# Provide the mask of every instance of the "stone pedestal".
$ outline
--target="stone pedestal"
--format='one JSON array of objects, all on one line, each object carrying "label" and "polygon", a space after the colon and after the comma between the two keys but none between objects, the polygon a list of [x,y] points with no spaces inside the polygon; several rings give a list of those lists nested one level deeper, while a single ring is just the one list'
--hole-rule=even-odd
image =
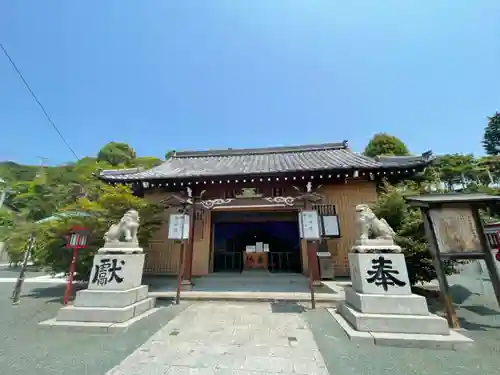
[{"label": "stone pedestal", "polygon": [[99,252],[95,255],[89,281],[88,289],[77,292],[73,305],[63,307],[59,311],[55,319],[40,323],[48,325],[91,327],[100,327],[106,330],[125,327],[147,315],[155,305],[154,299],[148,297],[148,287],[141,284],[145,256],[140,249],[134,253],[128,252],[124,254]]},{"label": "stone pedestal", "polygon": [[424,297],[412,294],[404,255],[400,253],[388,253],[367,252],[363,253],[350,253],[349,258],[352,286],[345,289],[345,303],[341,305],[338,311],[330,311],[351,338],[360,338],[372,341],[376,344],[417,347],[434,347],[454,349],[471,344],[472,340],[449,329],[446,319],[433,314],[429,313],[427,303]]}]

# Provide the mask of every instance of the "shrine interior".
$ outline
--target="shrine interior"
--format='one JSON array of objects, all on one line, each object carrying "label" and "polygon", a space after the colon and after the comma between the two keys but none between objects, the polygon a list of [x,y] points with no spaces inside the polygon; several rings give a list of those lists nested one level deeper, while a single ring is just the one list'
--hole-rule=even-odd
[{"label": "shrine interior", "polygon": [[213,272],[243,272],[245,265],[245,252],[248,246],[256,246],[259,242],[268,249],[267,256],[267,270],[273,272],[302,273],[298,216],[297,211],[265,211],[261,212],[225,211],[225,212],[212,212],[213,234],[212,240],[213,258]]}]

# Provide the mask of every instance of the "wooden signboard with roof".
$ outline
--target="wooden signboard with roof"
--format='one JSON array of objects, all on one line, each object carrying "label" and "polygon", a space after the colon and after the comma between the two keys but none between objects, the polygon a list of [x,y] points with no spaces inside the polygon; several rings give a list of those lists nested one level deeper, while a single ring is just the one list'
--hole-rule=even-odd
[{"label": "wooden signboard with roof", "polygon": [[459,328],[459,324],[449,291],[449,287],[444,270],[443,261],[467,259],[484,260],[487,267],[497,301],[500,306],[500,279],[492,250],[489,245],[480,216],[480,210],[496,207],[500,202],[500,197],[483,194],[463,194],[454,193],[450,194],[434,194],[406,197],[408,203],[412,206],[420,208],[424,222],[427,237],[440,287],[441,295],[446,310],[448,322],[451,328]]}]

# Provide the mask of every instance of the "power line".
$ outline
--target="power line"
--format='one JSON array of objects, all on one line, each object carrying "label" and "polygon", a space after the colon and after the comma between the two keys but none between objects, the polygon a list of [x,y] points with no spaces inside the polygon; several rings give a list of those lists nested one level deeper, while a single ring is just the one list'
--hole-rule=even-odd
[{"label": "power line", "polygon": [[40,101],[35,94],[14,62],[4,47],[2,43],[0,43],[0,47],[16,71],[33,98],[38,104],[47,119],[57,133],[66,145],[67,147],[77,160],[80,160],[77,154],[64,137],[49,115]]}]

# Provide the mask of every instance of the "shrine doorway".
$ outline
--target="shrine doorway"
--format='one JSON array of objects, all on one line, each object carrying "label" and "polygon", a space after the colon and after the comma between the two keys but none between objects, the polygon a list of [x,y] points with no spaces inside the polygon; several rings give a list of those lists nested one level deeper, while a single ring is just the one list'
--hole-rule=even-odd
[{"label": "shrine doorway", "polygon": [[[302,273],[302,268],[297,210],[291,211],[234,211],[212,212],[212,262],[214,272],[242,272],[253,261],[255,269],[264,269],[273,273]],[[246,253],[249,248],[255,248],[256,254]]]}]

